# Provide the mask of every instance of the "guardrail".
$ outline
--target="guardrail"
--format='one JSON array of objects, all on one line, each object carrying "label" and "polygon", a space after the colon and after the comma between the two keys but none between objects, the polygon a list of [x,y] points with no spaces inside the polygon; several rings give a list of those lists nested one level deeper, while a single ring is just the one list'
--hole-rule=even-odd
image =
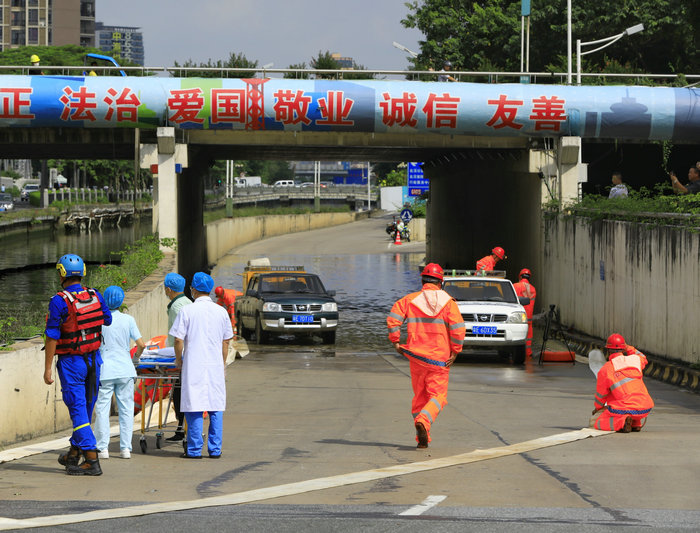
[{"label": "guardrail", "polygon": [[[284,203],[299,201],[304,203],[313,202],[315,196],[313,187],[282,187],[257,186],[253,187],[235,187],[231,201],[235,205],[240,205],[277,202]],[[320,192],[320,200],[324,201],[350,203],[367,201],[367,186],[331,186],[326,188],[322,188]],[[209,196],[206,202],[209,207],[222,205],[227,201],[222,191]],[[370,200],[374,204],[378,201],[379,189],[373,186],[370,190]]]},{"label": "guardrail", "polygon": [[[48,75],[67,75],[82,76],[86,70],[93,70],[99,75],[119,75],[120,69],[133,76],[150,76],[158,74],[174,77],[189,77],[193,74],[219,74],[219,78],[252,78],[258,76],[262,78],[274,77],[298,79],[382,79],[388,77],[403,77],[408,81],[437,81],[438,71],[398,70],[375,69],[371,70],[333,69],[287,69],[241,68],[140,66],[127,67],[93,66],[89,67],[73,66],[56,66],[42,65],[38,68]],[[456,78],[458,82],[500,83],[505,82],[521,82],[524,76],[528,83],[551,84],[565,85],[569,74],[565,72],[523,72],[501,71],[450,71],[450,75]],[[700,84],[700,74],[644,73],[582,73],[581,77],[596,81],[605,80],[634,80],[633,84],[654,85],[670,85],[681,79],[687,80],[690,86]],[[27,75],[38,67],[28,66],[0,65],[0,74],[16,74]]]}]

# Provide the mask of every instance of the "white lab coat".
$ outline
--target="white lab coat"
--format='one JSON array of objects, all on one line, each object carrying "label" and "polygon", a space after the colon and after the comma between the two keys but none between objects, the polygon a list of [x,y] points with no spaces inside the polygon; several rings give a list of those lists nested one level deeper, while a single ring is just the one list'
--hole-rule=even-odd
[{"label": "white lab coat", "polygon": [[222,352],[222,341],[234,337],[229,316],[225,309],[212,301],[209,296],[201,296],[191,305],[184,306],[178,314],[169,333],[174,337],[184,340],[183,361],[181,373],[181,412],[224,411],[226,406],[225,367]]}]

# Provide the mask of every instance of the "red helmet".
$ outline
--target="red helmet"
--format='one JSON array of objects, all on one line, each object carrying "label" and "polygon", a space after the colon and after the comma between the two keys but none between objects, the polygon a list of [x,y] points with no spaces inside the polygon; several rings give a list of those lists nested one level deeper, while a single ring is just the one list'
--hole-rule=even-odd
[{"label": "red helmet", "polygon": [[496,256],[501,260],[506,259],[507,257],[503,248],[499,247],[496,247],[492,249],[492,254]]},{"label": "red helmet", "polygon": [[623,337],[619,334],[614,333],[608,337],[605,347],[609,349],[621,350],[625,350],[627,346]]},{"label": "red helmet", "polygon": [[222,286],[219,286],[215,288],[215,294],[217,297],[221,297],[224,293],[224,290]]},{"label": "red helmet", "polygon": [[523,278],[524,277],[528,279],[529,279],[531,275],[531,271],[529,269],[525,268],[524,268],[520,271],[519,276],[519,278]]},{"label": "red helmet", "polygon": [[444,272],[442,268],[439,264],[435,263],[428,263],[424,268],[420,276],[427,276],[438,279],[443,282],[444,276]]}]

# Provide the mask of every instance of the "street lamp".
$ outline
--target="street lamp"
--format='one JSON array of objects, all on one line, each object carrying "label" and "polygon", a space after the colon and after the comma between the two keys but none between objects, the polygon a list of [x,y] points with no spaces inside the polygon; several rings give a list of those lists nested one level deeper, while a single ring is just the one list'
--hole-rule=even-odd
[{"label": "street lamp", "polygon": [[[581,60],[582,56],[596,52],[610,45],[625,36],[640,32],[644,30],[643,24],[638,24],[628,28],[622,32],[616,35],[602,39],[588,42],[582,42],[578,38],[576,42],[577,64],[577,85],[581,86]],[[584,52],[580,49],[584,46],[598,45],[602,43],[602,46]]]},{"label": "street lamp", "polygon": [[418,54],[409,49],[405,46],[399,43],[394,41],[392,44],[393,44],[393,46],[409,54],[415,58],[417,58]]}]

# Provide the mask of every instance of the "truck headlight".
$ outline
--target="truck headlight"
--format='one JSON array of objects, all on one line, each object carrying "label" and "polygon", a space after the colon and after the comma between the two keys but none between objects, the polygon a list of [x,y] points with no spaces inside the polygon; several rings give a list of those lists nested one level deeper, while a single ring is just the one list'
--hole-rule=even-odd
[{"label": "truck headlight", "polygon": [[280,312],[281,310],[281,306],[279,303],[273,302],[264,302],[263,305],[262,310],[265,312]]},{"label": "truck headlight", "polygon": [[506,322],[509,323],[526,323],[527,321],[527,316],[525,312],[523,312],[517,311],[519,312],[514,312],[510,314]]},{"label": "truck headlight", "polygon": [[336,312],[338,311],[337,304],[336,302],[327,302],[329,303],[324,303],[322,306],[322,311],[327,312]]}]

